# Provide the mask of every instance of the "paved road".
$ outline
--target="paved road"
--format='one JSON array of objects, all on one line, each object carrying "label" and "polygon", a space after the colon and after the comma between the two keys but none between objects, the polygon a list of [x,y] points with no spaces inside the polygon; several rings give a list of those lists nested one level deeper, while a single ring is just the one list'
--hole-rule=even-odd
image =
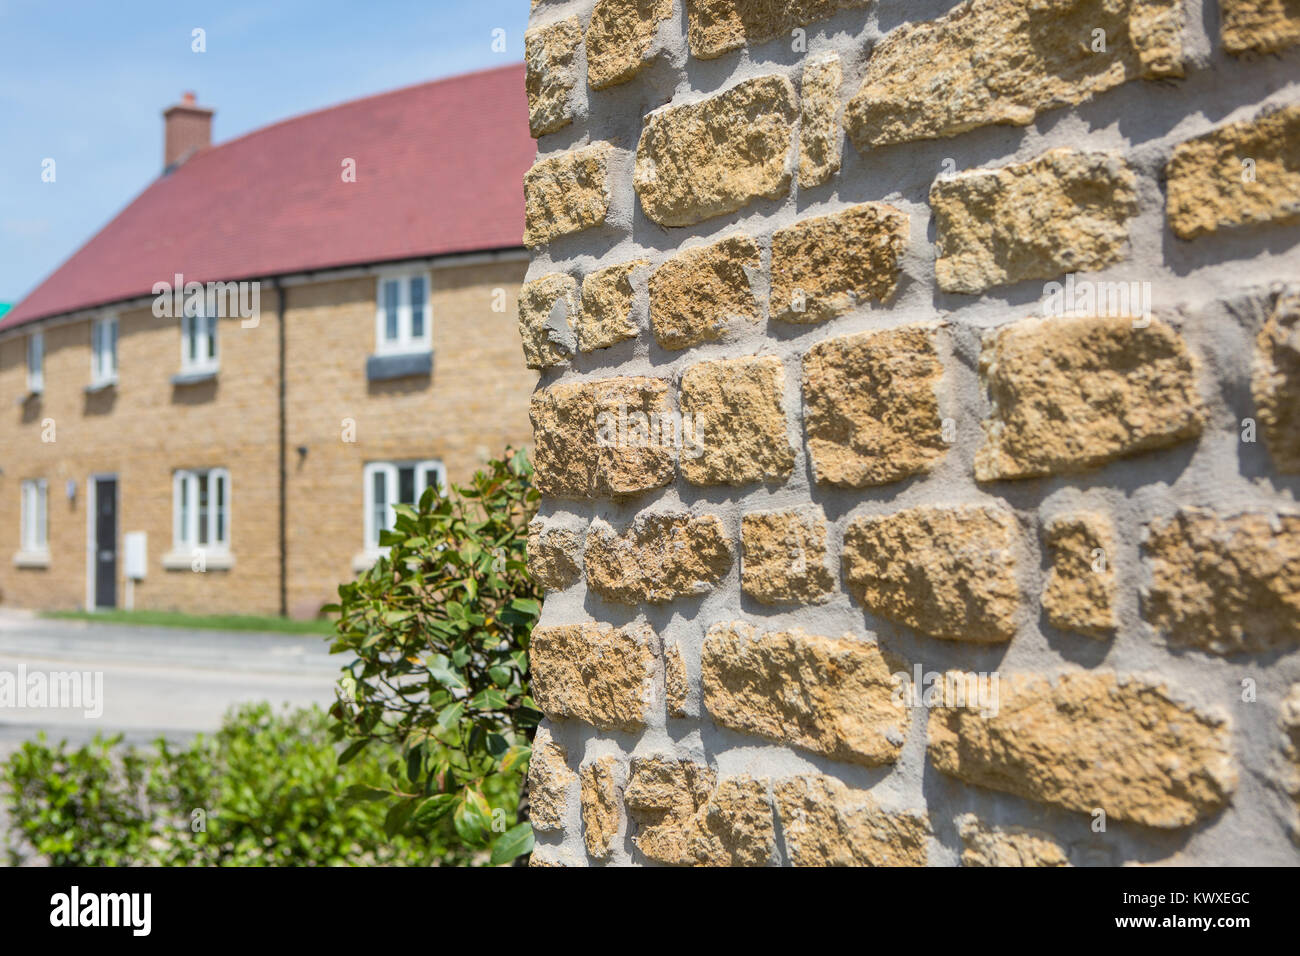
[{"label": "paved road", "polygon": [[125,626],[90,622],[38,619],[24,612],[0,611],[0,672],[16,673],[20,664],[28,671],[86,671],[103,673],[103,716],[88,720],[83,710],[0,707],[0,756],[43,728],[50,737],[80,742],[99,734],[124,733],[129,741],[146,744],[161,734],[177,740],[217,728],[224,712],[235,703],[264,700],[301,706],[315,702],[326,707],[333,699],[333,688],[343,657],[329,655],[327,642],[322,637]]}]

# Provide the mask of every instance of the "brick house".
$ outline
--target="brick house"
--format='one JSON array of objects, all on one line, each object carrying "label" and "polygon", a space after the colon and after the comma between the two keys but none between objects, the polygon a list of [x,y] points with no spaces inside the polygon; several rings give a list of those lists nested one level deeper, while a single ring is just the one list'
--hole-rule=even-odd
[{"label": "brick house", "polygon": [[433,481],[464,482],[487,457],[530,440],[527,407],[536,377],[519,368],[515,297],[524,275],[522,176],[533,160],[521,66],[515,65],[401,89],[283,121],[220,145],[210,146],[211,112],[188,97],[165,112],[164,174],[0,321],[0,524],[8,553],[0,563],[0,601],[9,605],[49,608],[132,606],[202,612],[314,614],[354,572],[374,561],[393,502],[412,501]]}]

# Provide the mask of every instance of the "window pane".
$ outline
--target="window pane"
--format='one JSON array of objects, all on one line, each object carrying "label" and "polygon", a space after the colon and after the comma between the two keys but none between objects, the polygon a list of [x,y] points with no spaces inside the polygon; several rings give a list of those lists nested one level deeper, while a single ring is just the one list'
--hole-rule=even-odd
[{"label": "window pane", "polygon": [[403,466],[398,469],[399,482],[398,503],[412,505],[416,503],[415,480],[415,468],[411,466]]},{"label": "window pane", "polygon": [[46,548],[46,485],[42,482],[37,482],[36,486],[37,514],[35,528],[35,542],[38,549]]},{"label": "window pane", "polygon": [[399,329],[398,316],[400,284],[395,280],[386,280],[383,284],[383,304],[385,312],[385,339],[391,342],[397,341],[399,337]]},{"label": "window pane", "polygon": [[189,483],[188,476],[181,475],[178,482],[180,501],[177,537],[178,543],[188,543],[190,522],[189,521],[190,506],[189,499]]},{"label": "window pane", "polygon": [[117,368],[117,355],[118,321],[115,317],[109,324],[109,358],[108,369],[110,373],[115,372]]},{"label": "window pane", "polygon": [[439,486],[438,475],[436,468],[427,468],[424,472],[423,483],[424,488]]},{"label": "window pane", "polygon": [[414,277],[410,283],[411,311],[411,338],[420,340],[424,336],[426,296],[426,281],[424,277]]},{"label": "window pane", "polygon": [[207,318],[207,353],[205,358],[210,360],[215,359],[217,353],[216,346],[217,324],[217,317],[214,310]]},{"label": "window pane", "polygon": [[209,539],[208,534],[209,508],[208,475],[206,473],[197,475],[198,491],[198,545],[206,545]]},{"label": "window pane", "polygon": [[185,334],[188,359],[192,362],[197,361],[198,329],[196,316],[190,315],[184,319],[186,331]]},{"label": "window pane", "polygon": [[373,532],[372,545],[378,546],[380,530],[385,528],[388,514],[387,509],[386,476],[383,471],[377,470],[372,473],[372,514]]},{"label": "window pane", "polygon": [[227,540],[226,525],[226,480],[224,475],[218,475],[213,478],[214,484],[215,510],[216,530],[214,536],[214,544],[225,544]]}]

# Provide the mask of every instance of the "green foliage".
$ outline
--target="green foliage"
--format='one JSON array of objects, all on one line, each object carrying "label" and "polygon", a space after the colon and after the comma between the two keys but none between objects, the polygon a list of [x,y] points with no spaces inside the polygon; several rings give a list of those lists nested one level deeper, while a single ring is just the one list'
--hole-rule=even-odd
[{"label": "green foliage", "polygon": [[199,736],[183,748],[159,740],[151,752],[122,745],[120,736],[72,749],[65,741],[50,747],[43,737],[27,742],[0,766],[11,824],[8,836],[8,859],[15,865],[34,855],[54,865],[421,865],[466,861],[449,825],[409,836],[385,833],[385,810],[379,805],[346,799],[357,788],[374,788],[384,781],[383,757],[378,751],[339,769],[330,739],[327,716],[315,708],[277,714],[265,703],[233,710],[214,737]]},{"label": "green foliage", "polygon": [[388,765],[388,783],[379,790],[357,790],[353,799],[382,798],[388,807],[388,832],[424,832],[448,819],[465,848],[488,852],[491,863],[505,863],[532,850],[532,830],[521,812],[521,793],[539,713],[529,695],[528,642],[540,610],[541,591],[526,569],[527,527],[540,497],[531,484],[532,467],[522,452],[480,470],[469,487],[456,487],[445,497],[430,488],[416,507],[396,506],[395,529],[380,536],[389,553],[354,582],[340,587],[340,604],[324,610],[340,613],[333,652],[355,654],[339,683],[338,699],[331,710],[336,738],[351,741],[338,760],[347,765],[376,741],[396,748],[402,757]]}]

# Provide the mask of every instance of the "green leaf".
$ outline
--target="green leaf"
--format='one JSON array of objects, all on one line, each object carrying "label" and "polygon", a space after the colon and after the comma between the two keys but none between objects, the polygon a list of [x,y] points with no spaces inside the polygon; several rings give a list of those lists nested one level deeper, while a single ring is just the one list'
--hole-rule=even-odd
[{"label": "green leaf", "polygon": [[531,852],[534,845],[534,834],[530,823],[526,821],[514,826],[501,835],[494,843],[490,860],[492,865],[500,865],[508,862],[523,854]]},{"label": "green leaf", "polygon": [[356,741],[345,749],[338,757],[337,762],[339,766],[345,765],[352,760],[365,749],[369,742],[368,738]]},{"label": "green leaf", "polygon": [[418,827],[427,829],[444,817],[455,808],[457,801],[456,795],[451,793],[442,793],[430,797],[419,804],[412,817],[412,822]]}]

